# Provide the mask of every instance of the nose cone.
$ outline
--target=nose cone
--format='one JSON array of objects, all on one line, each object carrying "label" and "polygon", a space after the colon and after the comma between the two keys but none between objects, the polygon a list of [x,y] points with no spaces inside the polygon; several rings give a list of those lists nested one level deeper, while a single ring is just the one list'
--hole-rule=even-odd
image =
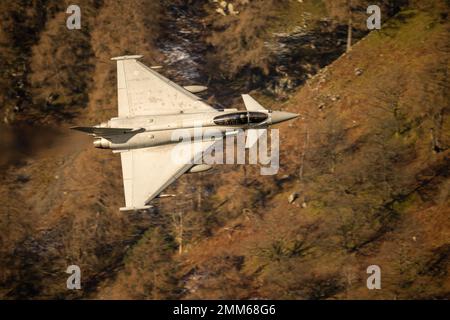
[{"label": "nose cone", "polygon": [[293,113],[281,111],[273,111],[271,115],[271,120],[272,124],[275,124],[290,120],[298,117],[300,115]]}]

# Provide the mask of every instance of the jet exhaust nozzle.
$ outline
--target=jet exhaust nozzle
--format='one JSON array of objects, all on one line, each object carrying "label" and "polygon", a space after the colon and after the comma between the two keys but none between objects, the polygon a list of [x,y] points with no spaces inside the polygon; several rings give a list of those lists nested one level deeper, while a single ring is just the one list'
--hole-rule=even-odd
[{"label": "jet exhaust nozzle", "polygon": [[95,148],[106,149],[110,149],[111,147],[111,143],[107,139],[101,138],[96,138],[93,143],[93,144]]}]

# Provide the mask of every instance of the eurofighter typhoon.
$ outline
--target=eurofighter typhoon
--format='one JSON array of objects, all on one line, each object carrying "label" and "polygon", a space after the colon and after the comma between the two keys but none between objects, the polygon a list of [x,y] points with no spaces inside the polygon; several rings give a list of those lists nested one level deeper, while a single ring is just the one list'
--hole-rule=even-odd
[{"label": "eurofighter typhoon", "polygon": [[[246,148],[251,148],[261,136],[261,131],[271,125],[295,118],[297,114],[287,112],[266,110],[249,95],[242,95],[247,111],[232,109],[218,110],[207,104],[194,94],[207,89],[205,87],[197,86],[182,87],[170,81],[152,69],[139,62],[140,55],[113,57],[117,64],[118,116],[94,127],[75,127],[71,128],[94,136],[94,144],[95,148],[111,149],[115,152],[120,153],[126,206],[121,211],[145,210],[151,207],[150,202],[155,198],[161,196],[161,192],[184,173],[206,171],[212,167],[207,165],[194,162],[218,142],[217,135],[213,140],[204,133],[212,128],[221,134],[219,140],[231,133],[246,130]],[[175,129],[189,132],[194,139],[190,142],[193,151],[190,155],[192,161],[180,162],[173,159],[173,150],[180,141],[173,139]]]}]

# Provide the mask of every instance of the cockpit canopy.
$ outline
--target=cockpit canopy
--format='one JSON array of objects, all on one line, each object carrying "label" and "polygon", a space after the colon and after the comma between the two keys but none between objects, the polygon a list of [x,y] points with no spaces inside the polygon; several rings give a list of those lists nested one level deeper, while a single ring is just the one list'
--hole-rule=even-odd
[{"label": "cockpit canopy", "polygon": [[236,112],[238,113],[233,113],[216,116],[214,119],[214,124],[221,126],[234,126],[253,125],[258,124],[263,122],[268,119],[268,114],[261,112]]}]

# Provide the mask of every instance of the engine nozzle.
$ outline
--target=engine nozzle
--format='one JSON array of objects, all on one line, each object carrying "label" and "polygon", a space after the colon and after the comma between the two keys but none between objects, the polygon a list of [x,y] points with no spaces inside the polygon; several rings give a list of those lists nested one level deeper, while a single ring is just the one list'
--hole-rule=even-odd
[{"label": "engine nozzle", "polygon": [[104,138],[96,138],[93,143],[93,144],[95,148],[106,149],[110,149],[111,147],[111,142]]}]

